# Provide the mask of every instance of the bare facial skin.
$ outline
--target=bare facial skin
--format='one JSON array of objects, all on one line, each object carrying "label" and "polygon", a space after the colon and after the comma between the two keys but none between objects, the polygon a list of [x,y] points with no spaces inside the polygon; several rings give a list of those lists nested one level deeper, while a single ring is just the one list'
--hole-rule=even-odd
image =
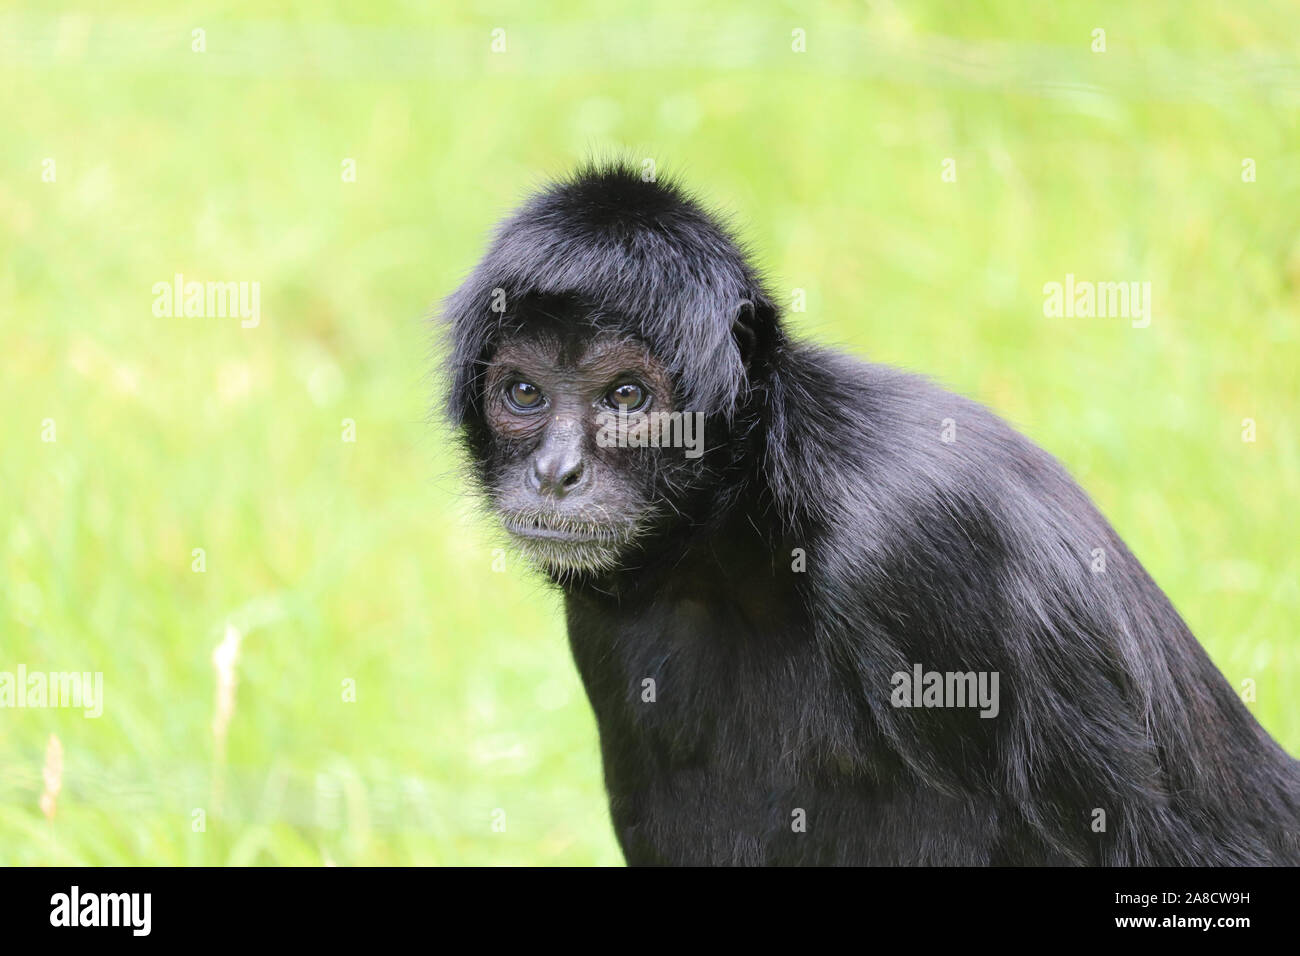
[{"label": "bare facial skin", "polygon": [[499,455],[491,494],[505,529],[528,558],[555,577],[616,568],[631,544],[651,526],[656,514],[653,484],[657,449],[601,446],[596,439],[602,422],[624,410],[627,428],[636,428],[651,413],[673,410],[673,382],[662,364],[639,342],[609,332],[578,339],[561,339],[541,334],[508,339],[492,357],[485,377],[484,410]]}]

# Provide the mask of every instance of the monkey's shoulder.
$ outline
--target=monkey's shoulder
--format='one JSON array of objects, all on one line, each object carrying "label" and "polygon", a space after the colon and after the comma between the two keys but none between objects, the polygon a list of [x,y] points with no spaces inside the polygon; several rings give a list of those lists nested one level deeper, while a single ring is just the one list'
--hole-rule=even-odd
[{"label": "monkey's shoulder", "polygon": [[776,440],[768,451],[776,491],[792,501],[809,499],[797,493],[799,483],[817,482],[817,504],[833,504],[870,519],[937,505],[946,508],[1012,505],[1014,514],[1034,510],[1024,506],[1035,501],[1066,507],[1090,524],[1097,518],[1091,502],[1056,459],[984,405],[945,388],[926,377],[890,366],[866,362],[830,350],[806,349],[794,367],[793,381],[785,384],[784,405],[775,423]]}]

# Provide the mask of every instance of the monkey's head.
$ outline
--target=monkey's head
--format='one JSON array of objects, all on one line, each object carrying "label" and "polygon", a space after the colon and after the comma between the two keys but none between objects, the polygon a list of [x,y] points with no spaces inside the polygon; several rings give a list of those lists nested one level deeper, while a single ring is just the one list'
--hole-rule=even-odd
[{"label": "monkey's head", "polygon": [[626,166],[590,168],[541,192],[501,225],[487,255],[445,306],[451,337],[448,412],[461,429],[477,480],[519,549],[557,580],[569,581],[638,566],[648,553],[688,536],[736,494],[780,338],[777,310],[739,248],[716,220],[674,186],[646,181]]}]

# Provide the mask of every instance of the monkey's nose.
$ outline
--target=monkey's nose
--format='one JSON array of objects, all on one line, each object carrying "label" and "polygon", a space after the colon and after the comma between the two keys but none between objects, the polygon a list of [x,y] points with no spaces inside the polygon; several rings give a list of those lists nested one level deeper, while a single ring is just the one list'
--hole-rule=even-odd
[{"label": "monkey's nose", "polygon": [[530,483],[537,492],[559,498],[564,497],[579,487],[584,470],[582,455],[564,452],[547,454],[545,453],[534,456],[530,473]]}]

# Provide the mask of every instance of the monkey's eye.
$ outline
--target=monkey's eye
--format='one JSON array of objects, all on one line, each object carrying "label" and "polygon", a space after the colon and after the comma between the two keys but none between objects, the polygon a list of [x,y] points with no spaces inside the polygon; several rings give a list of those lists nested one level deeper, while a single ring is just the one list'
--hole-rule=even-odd
[{"label": "monkey's eye", "polygon": [[616,386],[609,391],[606,396],[606,401],[609,406],[617,410],[632,412],[639,410],[645,406],[649,399],[649,393],[639,385],[631,382],[627,382]]},{"label": "monkey's eye", "polygon": [[538,387],[530,383],[522,381],[517,381],[508,385],[506,389],[506,396],[510,404],[519,410],[530,410],[539,407],[542,401],[542,393]]}]

